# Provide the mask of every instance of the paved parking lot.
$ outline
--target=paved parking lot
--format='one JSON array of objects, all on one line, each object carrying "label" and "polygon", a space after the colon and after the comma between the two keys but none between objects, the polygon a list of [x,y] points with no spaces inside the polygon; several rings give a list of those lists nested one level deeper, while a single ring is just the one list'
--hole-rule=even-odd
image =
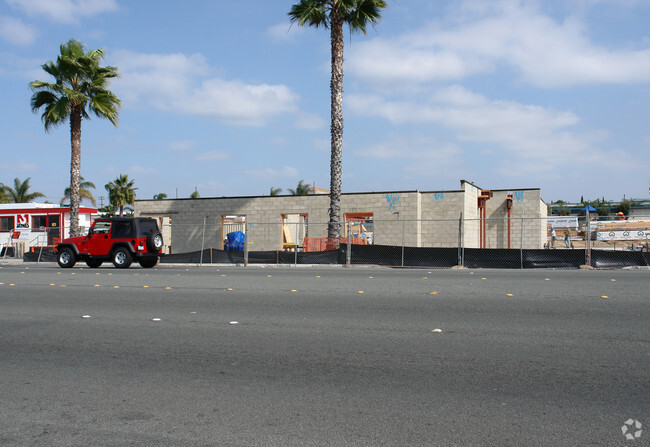
[{"label": "paved parking lot", "polygon": [[[650,272],[646,270],[577,271],[549,270],[444,270],[365,268],[162,267],[154,269],[60,269],[54,264],[1,264],[0,273],[0,445],[108,445],[157,446],[232,445],[489,446],[650,445]],[[634,427],[637,420],[644,428],[638,439],[626,440],[621,427]]]}]

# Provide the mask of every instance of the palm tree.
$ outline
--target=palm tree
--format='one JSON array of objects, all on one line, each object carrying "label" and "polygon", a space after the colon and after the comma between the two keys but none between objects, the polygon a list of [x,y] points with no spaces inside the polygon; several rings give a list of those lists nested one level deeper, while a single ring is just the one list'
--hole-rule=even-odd
[{"label": "palm tree", "polygon": [[21,182],[19,178],[14,178],[14,189],[6,185],[2,185],[2,188],[7,198],[9,203],[26,203],[30,202],[36,198],[45,197],[44,193],[38,192],[29,193],[30,186],[29,184],[31,177]]},{"label": "palm tree", "polygon": [[282,188],[278,188],[272,187],[270,189],[270,196],[275,196],[279,195],[282,191]]},{"label": "palm tree", "polygon": [[165,193],[158,193],[160,194],[155,194],[153,197],[154,200],[162,200],[167,198],[167,194]]},{"label": "palm tree", "polygon": [[304,183],[304,180],[300,180],[296,188],[295,189],[289,188],[289,192],[293,195],[308,195],[309,191],[310,191],[311,185],[308,183]]},{"label": "palm tree", "polygon": [[347,24],[351,32],[361,32],[366,35],[366,27],[368,23],[373,25],[381,19],[381,9],[386,8],[387,4],[385,0],[301,0],[293,6],[288,14],[292,23],[297,23],[301,26],[325,27],[330,29],[331,51],[331,79],[330,83],[331,97],[331,129],[330,198],[328,237],[341,237],[341,211],[340,207],[341,187],[343,120],[342,108],[343,86],[343,50],[344,46],[343,31],[343,25]]},{"label": "palm tree", "polygon": [[126,205],[130,205],[133,206],[135,201],[136,194],[135,191],[139,188],[133,188],[134,180],[129,180],[128,175],[120,174],[120,176],[113,181],[105,185],[105,189],[109,192],[109,203],[119,210],[119,216],[122,216]]},{"label": "palm tree", "polygon": [[[85,181],[84,177],[80,175],[80,187],[79,191],[80,195],[80,200],[86,199],[92,203],[92,205],[96,207],[96,201],[90,189],[95,189],[96,187],[93,182]],[[60,204],[66,203],[70,201],[70,187],[66,187],[64,191],[64,197],[61,199]]]},{"label": "palm tree", "polygon": [[31,107],[33,112],[44,109],[41,117],[46,131],[65,122],[69,119],[71,136],[70,193],[70,236],[79,235],[79,207],[81,199],[80,191],[81,149],[81,120],[90,118],[89,111],[98,117],[107,119],[117,127],[121,101],[107,88],[110,79],[118,76],[117,67],[100,67],[100,61],[106,56],[103,49],[85,51],[83,44],[73,39],[60,46],[60,54],[55,62],[49,61],[42,65],[43,70],[54,78],[54,83],[38,81],[31,82],[30,87],[34,93],[31,98]]},{"label": "palm tree", "polygon": [[0,203],[9,203],[9,199],[6,194],[5,187],[4,189],[5,185],[2,183],[0,183]]}]

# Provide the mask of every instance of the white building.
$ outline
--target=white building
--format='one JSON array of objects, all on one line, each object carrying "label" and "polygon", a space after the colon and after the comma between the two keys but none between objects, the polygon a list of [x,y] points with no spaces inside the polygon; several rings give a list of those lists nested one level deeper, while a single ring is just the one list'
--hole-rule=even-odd
[{"label": "white building", "polygon": [[[56,204],[30,203],[11,203],[9,204],[0,204],[0,246],[4,255],[6,247],[20,247],[20,250],[28,250],[40,247],[53,247],[64,238],[69,238],[70,208]],[[92,220],[97,214],[97,208],[79,207],[79,223],[82,233],[90,226]]]}]

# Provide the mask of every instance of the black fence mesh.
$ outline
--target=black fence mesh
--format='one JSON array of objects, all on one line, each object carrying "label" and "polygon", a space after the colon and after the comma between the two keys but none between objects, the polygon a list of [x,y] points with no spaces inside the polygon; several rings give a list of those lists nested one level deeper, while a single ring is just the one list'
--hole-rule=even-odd
[{"label": "black fence mesh", "polygon": [[[311,222],[302,213],[283,217],[283,223],[254,223],[244,221],[219,225],[213,223],[162,225],[166,243],[160,263],[253,265],[258,264],[295,265],[313,264],[348,265],[379,265],[397,267],[432,267],[447,268],[461,265],[470,268],[577,268],[586,265],[598,268],[618,268],[650,265],[648,236],[650,221],[595,221],[573,218],[536,218],[380,221],[370,219],[346,222],[341,238],[326,238],[327,224]],[[25,261],[42,262],[56,261],[54,237],[46,231],[40,231],[37,238],[27,241],[5,241],[1,257],[22,257]],[[231,230],[241,232],[244,238],[237,247],[228,247],[224,238]]]}]

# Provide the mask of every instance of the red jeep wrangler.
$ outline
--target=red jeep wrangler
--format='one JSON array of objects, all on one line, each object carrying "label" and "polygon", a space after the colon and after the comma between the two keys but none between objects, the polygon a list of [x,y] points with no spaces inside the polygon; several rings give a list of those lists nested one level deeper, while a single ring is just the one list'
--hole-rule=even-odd
[{"label": "red jeep wrangler", "polygon": [[63,240],[56,248],[58,265],[63,268],[72,268],[78,260],[83,260],[90,268],[97,268],[105,261],[111,261],[116,268],[128,268],[135,259],[143,268],[153,268],[158,262],[159,256],[163,246],[163,239],[158,227],[156,220],[149,218],[136,218],[114,217],[95,220],[86,236],[73,237]]}]

